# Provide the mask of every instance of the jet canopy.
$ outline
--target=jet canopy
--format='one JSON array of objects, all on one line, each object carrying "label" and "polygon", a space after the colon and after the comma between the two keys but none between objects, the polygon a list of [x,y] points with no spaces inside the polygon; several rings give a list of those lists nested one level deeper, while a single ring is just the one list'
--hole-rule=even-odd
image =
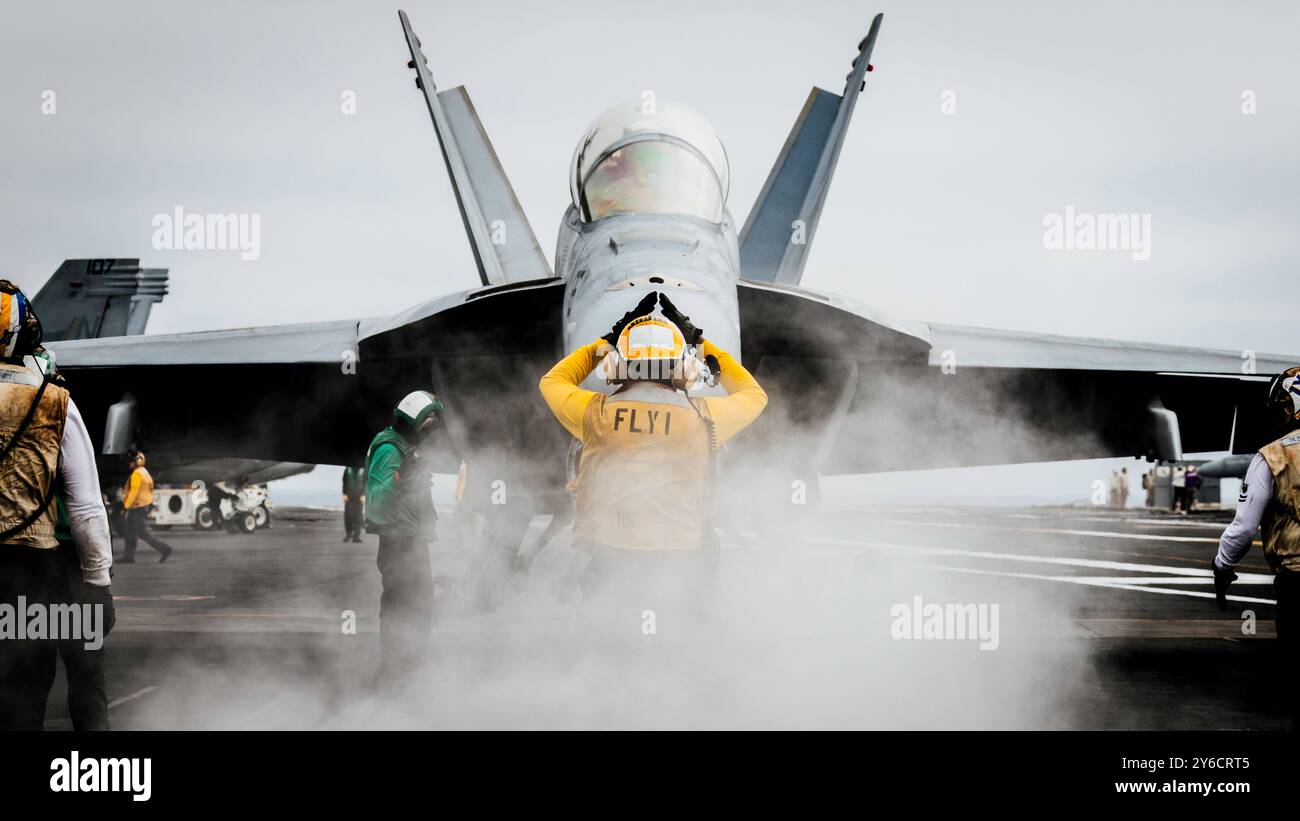
[{"label": "jet canopy", "polygon": [[570,178],[572,199],[584,223],[619,214],[637,213],[660,214],[687,214],[716,224],[722,221],[729,184],[729,170],[725,150],[715,131],[701,115],[681,104],[647,101],[620,105],[606,112],[590,126],[574,153]]}]

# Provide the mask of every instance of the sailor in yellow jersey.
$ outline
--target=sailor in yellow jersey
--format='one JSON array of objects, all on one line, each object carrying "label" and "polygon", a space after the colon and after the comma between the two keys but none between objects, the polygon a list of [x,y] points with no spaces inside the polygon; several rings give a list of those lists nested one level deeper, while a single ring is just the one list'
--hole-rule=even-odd
[{"label": "sailor in yellow jersey", "polygon": [[[716,558],[712,528],[712,464],[715,451],[757,418],[767,404],[766,394],[749,372],[728,353],[711,344],[665,297],[651,292],[604,337],[578,349],[556,364],[540,381],[540,392],[559,422],[583,444],[577,479],[574,545],[592,555],[583,577],[584,611],[597,603],[600,619],[614,619],[614,633],[641,626],[657,602],[673,612],[653,612],[657,633],[687,617],[685,610],[705,610]],[[700,382],[703,361],[708,361],[728,395],[694,398],[687,393]],[[607,381],[620,386],[611,396],[578,387],[599,364]]]},{"label": "sailor in yellow jersey", "polygon": [[145,467],[146,459],[143,453],[136,452],[131,455],[130,462],[132,470],[124,487],[123,506],[125,510],[124,535],[124,553],[117,563],[124,564],[134,563],[137,540],[142,539],[160,554],[160,562],[165,562],[174,550],[171,546],[151,534],[149,529],[148,516],[153,504],[153,479]]}]

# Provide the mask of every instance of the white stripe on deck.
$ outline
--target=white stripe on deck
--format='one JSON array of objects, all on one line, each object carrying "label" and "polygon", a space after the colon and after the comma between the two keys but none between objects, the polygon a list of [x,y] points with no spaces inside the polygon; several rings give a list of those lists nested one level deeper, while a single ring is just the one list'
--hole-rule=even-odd
[{"label": "white stripe on deck", "polygon": [[1131,533],[1112,531],[1099,531],[1063,528],[1017,527],[1011,526],[937,522],[920,522],[912,520],[877,519],[872,522],[896,525],[975,529],[1080,536],[1087,536],[1148,541],[1165,541],[1187,543],[1198,543],[1219,544],[1219,538]]},{"label": "white stripe on deck", "polygon": [[[1155,573],[1170,575],[1212,578],[1212,571],[1208,569],[1173,567],[1159,565],[1090,559],[1042,556],[1035,555],[913,546],[880,542],[844,539],[832,537],[809,537],[807,541],[894,551],[1014,561],[1018,561],[1106,570]],[[817,552],[858,552],[857,551],[812,551]]]},{"label": "white stripe on deck", "polygon": [[[1186,580],[1173,583],[1192,584],[1212,582],[1212,570],[1099,560],[924,547],[826,537],[809,537],[809,541],[896,552],[905,552],[944,556],[956,556],[1008,561],[1017,561],[1061,566],[1149,573],[1166,575],[1145,577],[1059,576],[962,568],[940,565],[921,565],[959,572],[1064,582],[1089,586],[1098,586],[1201,598],[1214,598],[1214,593],[1190,590],[1180,590],[1149,586],[1171,576]],[[1247,584],[1265,584],[1273,581],[1269,575],[1242,573],[1236,583]],[[1229,595],[1228,600],[1243,602],[1275,604],[1275,600]],[[844,550],[811,551],[817,553],[843,553],[858,554],[862,550]]]},{"label": "white stripe on deck", "polygon": [[[1108,577],[1053,576],[1034,574],[996,571],[929,564],[915,564],[911,566],[971,574],[1033,579],[1139,591],[1168,595],[1179,595],[1199,598],[1214,599],[1215,593],[1178,589],[1174,589],[1114,582]],[[1227,595],[1226,600],[1237,602],[1267,604],[1276,605],[1276,600],[1262,598]]]},{"label": "white stripe on deck", "polygon": [[1126,518],[1122,516],[1082,515],[1071,515],[1067,513],[1058,515],[1030,514],[994,514],[999,518],[1045,520],[1059,520],[1063,519],[1075,521],[1117,522],[1148,526],[1200,528],[1222,530],[1227,527],[1227,522],[1204,521],[1188,519],[1168,518]]},{"label": "white stripe on deck", "polygon": [[[1128,584],[1155,584],[1198,585],[1212,583],[1212,579],[1197,577],[1122,576],[1071,576],[1072,579],[1087,580],[1095,580]],[[1272,584],[1273,578],[1264,574],[1241,574],[1234,584],[1253,584],[1257,585]]]},{"label": "white stripe on deck", "polygon": [[125,703],[141,697],[157,689],[157,686],[148,686],[130,695],[112,700],[107,705],[108,709],[112,709]]}]

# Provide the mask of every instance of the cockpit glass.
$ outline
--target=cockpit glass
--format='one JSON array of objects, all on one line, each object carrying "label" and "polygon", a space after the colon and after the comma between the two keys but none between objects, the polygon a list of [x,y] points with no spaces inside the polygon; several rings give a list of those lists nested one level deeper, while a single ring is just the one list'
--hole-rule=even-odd
[{"label": "cockpit glass", "polygon": [[618,214],[638,213],[655,214],[686,214],[719,224],[723,219],[724,196],[717,177],[707,162],[692,150],[671,142],[644,139],[624,146],[605,157],[591,173],[583,188],[587,220],[592,221]]}]

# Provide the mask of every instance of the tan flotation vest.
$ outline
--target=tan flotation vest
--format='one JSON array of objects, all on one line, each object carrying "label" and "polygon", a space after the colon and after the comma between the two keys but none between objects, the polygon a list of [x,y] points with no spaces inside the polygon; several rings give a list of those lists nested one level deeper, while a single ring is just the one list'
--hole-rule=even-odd
[{"label": "tan flotation vest", "polygon": [[1261,448],[1260,453],[1266,460],[1273,476],[1274,496],[1265,511],[1261,527],[1265,555],[1274,572],[1280,568],[1300,572],[1300,432],[1294,432]]},{"label": "tan flotation vest", "polygon": [[692,550],[704,547],[704,529],[710,525],[711,490],[710,462],[713,445],[705,403],[692,403],[686,396],[653,385],[637,386],[611,396],[596,396],[586,408],[582,453],[579,467],[574,537],[577,544],[588,543],[629,550]]},{"label": "tan flotation vest", "polygon": [[[0,464],[0,534],[16,527],[37,511],[52,492],[57,475],[61,440],[67,413],[68,391],[56,385],[47,384],[30,422]],[[29,411],[41,383],[41,377],[24,366],[0,363],[0,448],[8,446]],[[3,543],[47,549],[58,547],[55,536],[56,506],[50,503],[42,515],[28,527],[6,538]]]}]

